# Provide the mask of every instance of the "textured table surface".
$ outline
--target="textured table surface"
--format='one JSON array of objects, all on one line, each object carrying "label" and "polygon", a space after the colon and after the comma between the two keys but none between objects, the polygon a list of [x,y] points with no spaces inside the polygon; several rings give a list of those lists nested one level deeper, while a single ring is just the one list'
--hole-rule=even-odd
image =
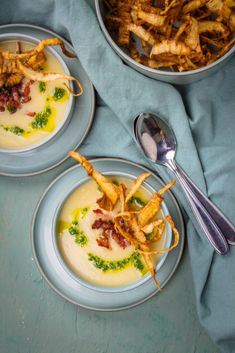
[{"label": "textured table surface", "polygon": [[38,176],[23,178],[0,177],[0,315],[0,353],[102,353],[106,352],[117,353],[217,353],[217,349],[200,326],[196,313],[188,252],[186,247],[179,267],[174,276],[162,292],[142,305],[129,310],[113,313],[94,312],[82,309],[65,301],[48,286],[42,278],[35,264],[32,254],[30,240],[30,226],[33,210],[41,194],[48,184],[61,172],[70,166],[71,162],[67,161],[52,171]]}]

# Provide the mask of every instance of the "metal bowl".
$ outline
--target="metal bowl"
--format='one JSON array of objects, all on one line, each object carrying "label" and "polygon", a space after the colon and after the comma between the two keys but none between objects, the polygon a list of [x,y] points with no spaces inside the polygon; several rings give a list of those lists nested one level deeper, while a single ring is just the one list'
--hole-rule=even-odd
[{"label": "metal bowl", "polygon": [[95,5],[97,17],[101,28],[107,40],[110,45],[115,51],[123,60],[127,64],[144,75],[154,79],[175,84],[186,84],[194,82],[205,78],[222,68],[229,59],[231,59],[235,51],[235,45],[224,55],[214,62],[204,67],[194,70],[182,72],[176,72],[154,69],[148,67],[138,63],[134,60],[117,44],[108,31],[105,25],[104,20],[105,11],[104,8],[104,0],[95,0]]}]

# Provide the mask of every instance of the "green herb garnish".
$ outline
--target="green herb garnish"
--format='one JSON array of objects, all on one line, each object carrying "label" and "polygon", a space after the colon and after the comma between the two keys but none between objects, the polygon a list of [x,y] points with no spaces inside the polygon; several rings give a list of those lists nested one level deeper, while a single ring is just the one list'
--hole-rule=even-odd
[{"label": "green herb garnish", "polygon": [[47,125],[48,121],[49,118],[52,112],[50,107],[46,107],[42,112],[37,113],[35,118],[32,122],[31,125],[33,129],[41,129],[45,127]]},{"label": "green herb garnish", "polygon": [[75,236],[75,242],[82,247],[86,245],[88,243],[88,239],[85,233],[81,230],[80,230],[78,222],[74,222],[71,224],[73,224],[68,230],[71,235],[74,236]]},{"label": "green herb garnish", "polygon": [[54,101],[57,101],[63,98],[65,94],[65,89],[64,89],[60,87],[55,87],[55,91],[53,97]]},{"label": "green herb garnish", "polygon": [[46,83],[41,81],[40,80],[38,87],[40,93],[44,93],[46,90]]},{"label": "green herb garnish", "polygon": [[81,246],[82,247],[86,245],[88,241],[86,234],[82,231],[78,231],[80,232],[76,235],[75,240],[75,242]]},{"label": "green herb garnish", "polygon": [[70,234],[74,236],[75,235],[77,235],[79,231],[77,227],[71,226],[68,230]]},{"label": "green herb garnish", "polygon": [[111,261],[105,260],[98,256],[91,253],[88,254],[88,260],[91,261],[94,266],[104,272],[117,271],[125,269],[127,267],[132,265],[139,271],[143,274],[145,274],[145,266],[141,259],[141,255],[137,252],[133,252],[129,257],[119,260]]},{"label": "green herb garnish", "polygon": [[134,266],[137,270],[142,271],[144,270],[144,265],[142,261],[141,260],[140,254],[138,252],[134,252],[131,256],[131,260]]},{"label": "green herb garnish", "polygon": [[140,197],[136,196],[132,196],[128,202],[129,203],[135,203],[139,206],[143,207],[145,206],[147,202],[141,199]]},{"label": "green herb garnish", "polygon": [[17,108],[13,106],[7,106],[7,109],[10,113],[11,114],[15,113],[17,110]]},{"label": "green herb garnish", "polygon": [[89,212],[90,208],[91,207],[85,207],[81,209],[80,212],[82,219],[84,219],[88,212]]},{"label": "green herb garnish", "polygon": [[120,185],[118,181],[114,180],[112,180],[112,182],[114,185],[119,186]]},{"label": "green herb garnish", "polygon": [[6,127],[2,126],[4,130],[15,134],[19,136],[20,136],[26,131],[18,126]]}]

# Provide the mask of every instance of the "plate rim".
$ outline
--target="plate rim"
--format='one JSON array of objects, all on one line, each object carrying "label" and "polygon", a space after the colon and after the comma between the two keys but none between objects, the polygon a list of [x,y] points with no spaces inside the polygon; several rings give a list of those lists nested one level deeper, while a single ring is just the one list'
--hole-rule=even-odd
[{"label": "plate rim", "polygon": [[[88,80],[88,82],[90,86],[89,88],[91,92],[91,109],[89,117],[87,126],[84,132],[83,136],[76,146],[74,146],[74,150],[76,150],[83,142],[87,136],[93,122],[95,114],[96,103],[95,92],[94,87],[90,79],[85,70],[84,71]],[[69,47],[69,49],[75,52],[73,47],[71,43],[60,35],[46,27],[42,27],[40,26],[22,23],[12,23],[14,24],[10,24],[0,25],[0,32],[2,30],[1,29],[10,28],[21,27],[34,28],[34,29],[49,33],[63,40],[65,44]],[[1,172],[0,170],[0,175],[3,176],[7,176],[15,178],[18,177],[28,177],[41,174],[51,170],[55,168],[60,165],[68,159],[69,157],[67,154],[65,157],[58,162],[48,167],[35,172],[25,173],[15,173]],[[61,136],[64,135],[62,131]]]},{"label": "plate rim", "polygon": [[[72,170],[82,166],[80,164],[76,164],[64,171],[55,178],[44,190],[41,195],[34,209],[30,226],[30,242],[34,260],[41,275],[48,285],[61,297],[71,303],[81,308],[87,309],[92,311],[105,312],[115,312],[129,309],[137,306],[142,304],[153,297],[158,291],[157,289],[153,291],[150,295],[135,303],[120,307],[116,308],[95,308],[88,305],[81,304],[72,299],[61,291],[49,280],[44,272],[42,267],[38,259],[35,247],[34,234],[34,227],[38,211],[43,200],[48,191],[56,184],[58,180],[62,178],[68,173]],[[172,199],[177,210],[179,216],[179,220],[182,226],[181,245],[177,259],[170,274],[165,280],[162,285],[163,288],[169,281],[175,272],[179,264],[182,257],[183,252],[185,245],[185,225],[181,209],[177,200],[172,191],[168,190],[171,195]],[[152,170],[141,164],[136,163],[127,159],[115,157],[97,157],[90,158],[88,157],[89,162],[116,161],[123,162],[152,172],[153,176],[159,178],[164,184],[164,181],[157,172]]]}]

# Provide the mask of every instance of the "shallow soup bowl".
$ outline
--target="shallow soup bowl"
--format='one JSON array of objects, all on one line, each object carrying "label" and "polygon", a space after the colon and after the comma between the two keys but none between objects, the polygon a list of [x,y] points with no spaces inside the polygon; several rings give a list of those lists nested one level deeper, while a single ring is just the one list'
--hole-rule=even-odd
[{"label": "shallow soup bowl", "polygon": [[[54,250],[59,261],[64,271],[82,286],[95,291],[110,293],[124,292],[129,290],[136,289],[148,281],[152,280],[150,273],[148,272],[141,278],[129,284],[118,286],[113,286],[111,282],[108,286],[99,285],[95,284],[90,281],[86,280],[81,276],[75,272],[65,259],[62,253],[58,238],[60,236],[58,233],[58,225],[61,213],[62,210],[65,204],[74,192],[85,185],[85,184],[91,180],[89,177],[84,177],[75,184],[71,185],[71,188],[64,193],[54,213],[52,224],[52,233]],[[112,179],[119,178],[123,178],[127,179],[132,182],[136,179],[136,176],[128,173],[120,172],[105,172],[101,173],[108,177]],[[172,240],[172,231],[170,225],[166,222],[164,234],[163,248],[170,247]],[[160,269],[163,265],[167,257],[168,253],[165,253],[159,257],[155,269],[157,274]],[[163,201],[161,204],[161,214],[163,216],[164,220],[169,213],[166,203]],[[144,182],[142,186],[146,190],[151,194],[156,191],[148,182]],[[94,184],[96,183],[92,181]]]},{"label": "shallow soup bowl", "polygon": [[[64,112],[62,117],[56,124],[55,128],[45,136],[41,138],[36,141],[24,146],[20,146],[6,147],[0,146],[0,152],[5,153],[18,153],[23,152],[30,151],[50,142],[54,138],[61,133],[64,128],[68,125],[73,112],[74,102],[74,97],[68,93],[68,98]],[[28,45],[36,46],[40,41],[32,36],[22,34],[14,33],[7,34],[0,34],[0,44],[4,42],[22,42]],[[56,60],[58,65],[62,68],[62,70],[66,75],[70,75],[69,69],[64,61],[62,51],[61,55],[54,49],[48,46],[43,52],[47,53]],[[71,90],[73,90],[73,84],[69,80],[68,84]],[[50,69],[48,72],[52,72]],[[57,80],[54,81],[56,84]],[[47,73],[47,70],[44,72]],[[55,72],[57,71],[53,70]]]}]

